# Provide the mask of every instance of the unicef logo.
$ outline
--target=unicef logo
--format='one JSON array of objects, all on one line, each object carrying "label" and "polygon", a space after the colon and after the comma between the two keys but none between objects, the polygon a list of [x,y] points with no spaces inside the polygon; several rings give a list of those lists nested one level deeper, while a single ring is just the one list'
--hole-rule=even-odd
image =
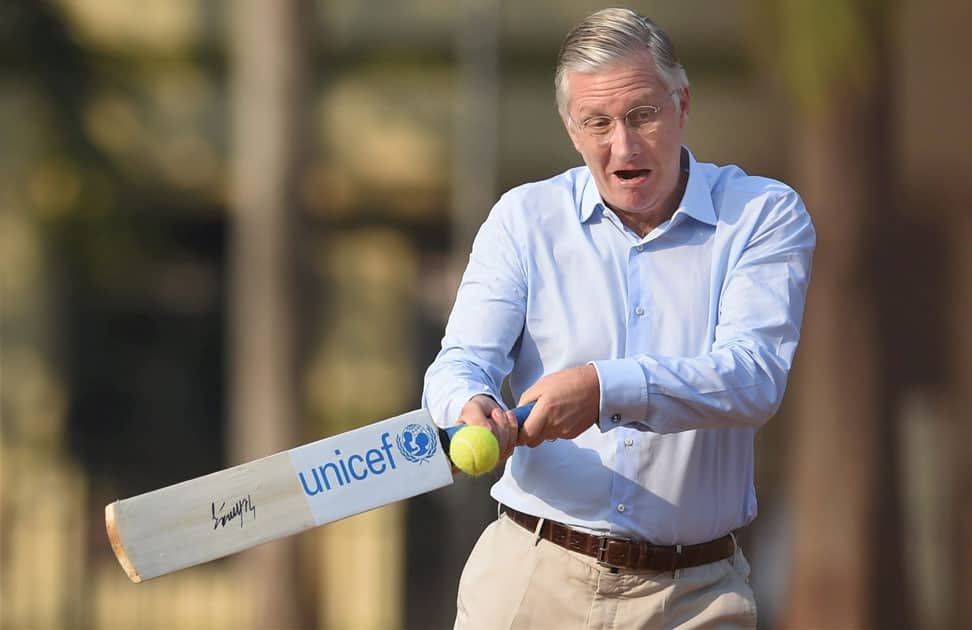
[{"label": "unicef logo", "polygon": [[421,463],[430,459],[437,452],[438,438],[435,431],[428,425],[408,424],[396,438],[398,448],[404,458],[413,463]]}]

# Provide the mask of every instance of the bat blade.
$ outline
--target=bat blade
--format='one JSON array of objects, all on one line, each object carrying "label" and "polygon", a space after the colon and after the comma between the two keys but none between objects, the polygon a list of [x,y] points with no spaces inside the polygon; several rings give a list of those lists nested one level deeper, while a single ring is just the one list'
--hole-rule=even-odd
[{"label": "bat blade", "polygon": [[254,546],[451,484],[453,480],[450,463],[439,431],[426,411],[418,410],[221,471],[109,504],[105,509],[107,534],[120,564],[133,582],[139,582],[241,551]]}]

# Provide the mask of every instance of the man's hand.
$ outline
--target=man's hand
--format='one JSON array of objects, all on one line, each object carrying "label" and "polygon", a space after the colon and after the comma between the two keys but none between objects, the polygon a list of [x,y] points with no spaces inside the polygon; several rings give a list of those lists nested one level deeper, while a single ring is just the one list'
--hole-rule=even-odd
[{"label": "man's hand", "polygon": [[518,423],[514,414],[509,411],[504,411],[500,405],[491,397],[486,395],[477,395],[472,398],[463,406],[458,422],[462,424],[485,426],[495,435],[499,443],[500,452],[499,465],[503,464],[512,453],[517,443]]},{"label": "man's hand", "polygon": [[595,423],[599,416],[600,402],[600,387],[596,370],[591,364],[566,369],[544,376],[524,392],[518,402],[518,406],[534,401],[538,401],[519,434],[516,445],[538,446],[545,440],[577,437]]}]

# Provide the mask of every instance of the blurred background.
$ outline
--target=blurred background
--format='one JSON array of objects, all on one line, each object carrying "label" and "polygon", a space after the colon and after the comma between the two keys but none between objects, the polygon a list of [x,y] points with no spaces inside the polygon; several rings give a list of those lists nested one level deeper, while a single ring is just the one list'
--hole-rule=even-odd
[{"label": "blurred background", "polygon": [[[559,42],[569,27],[600,6],[578,1],[381,0],[7,0],[0,7],[0,627],[14,629],[418,629],[451,627],[459,571],[482,526],[495,514],[487,479],[471,481],[141,585],[130,584],[110,551],[102,523],[104,504],[419,407],[423,371],[434,357],[473,234],[500,192],[580,163],[556,117],[551,79]],[[763,628],[972,628],[972,331],[972,126],[969,111],[972,5],[965,0],[748,0],[653,2],[631,5],[665,26],[681,54],[694,94],[686,142],[699,158],[786,180],[802,193],[817,225],[819,242],[803,338],[784,409],[758,435],[757,470],[760,516],[741,536],[751,562]]]}]

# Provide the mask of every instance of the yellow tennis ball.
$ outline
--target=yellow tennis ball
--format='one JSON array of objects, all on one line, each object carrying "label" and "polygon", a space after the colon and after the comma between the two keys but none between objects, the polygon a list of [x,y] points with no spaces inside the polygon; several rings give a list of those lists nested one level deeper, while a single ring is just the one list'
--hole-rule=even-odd
[{"label": "yellow tennis ball", "polygon": [[479,476],[491,471],[497,464],[499,457],[499,445],[497,439],[490,430],[482,426],[471,425],[458,430],[450,442],[449,457],[458,469],[471,476]]}]

